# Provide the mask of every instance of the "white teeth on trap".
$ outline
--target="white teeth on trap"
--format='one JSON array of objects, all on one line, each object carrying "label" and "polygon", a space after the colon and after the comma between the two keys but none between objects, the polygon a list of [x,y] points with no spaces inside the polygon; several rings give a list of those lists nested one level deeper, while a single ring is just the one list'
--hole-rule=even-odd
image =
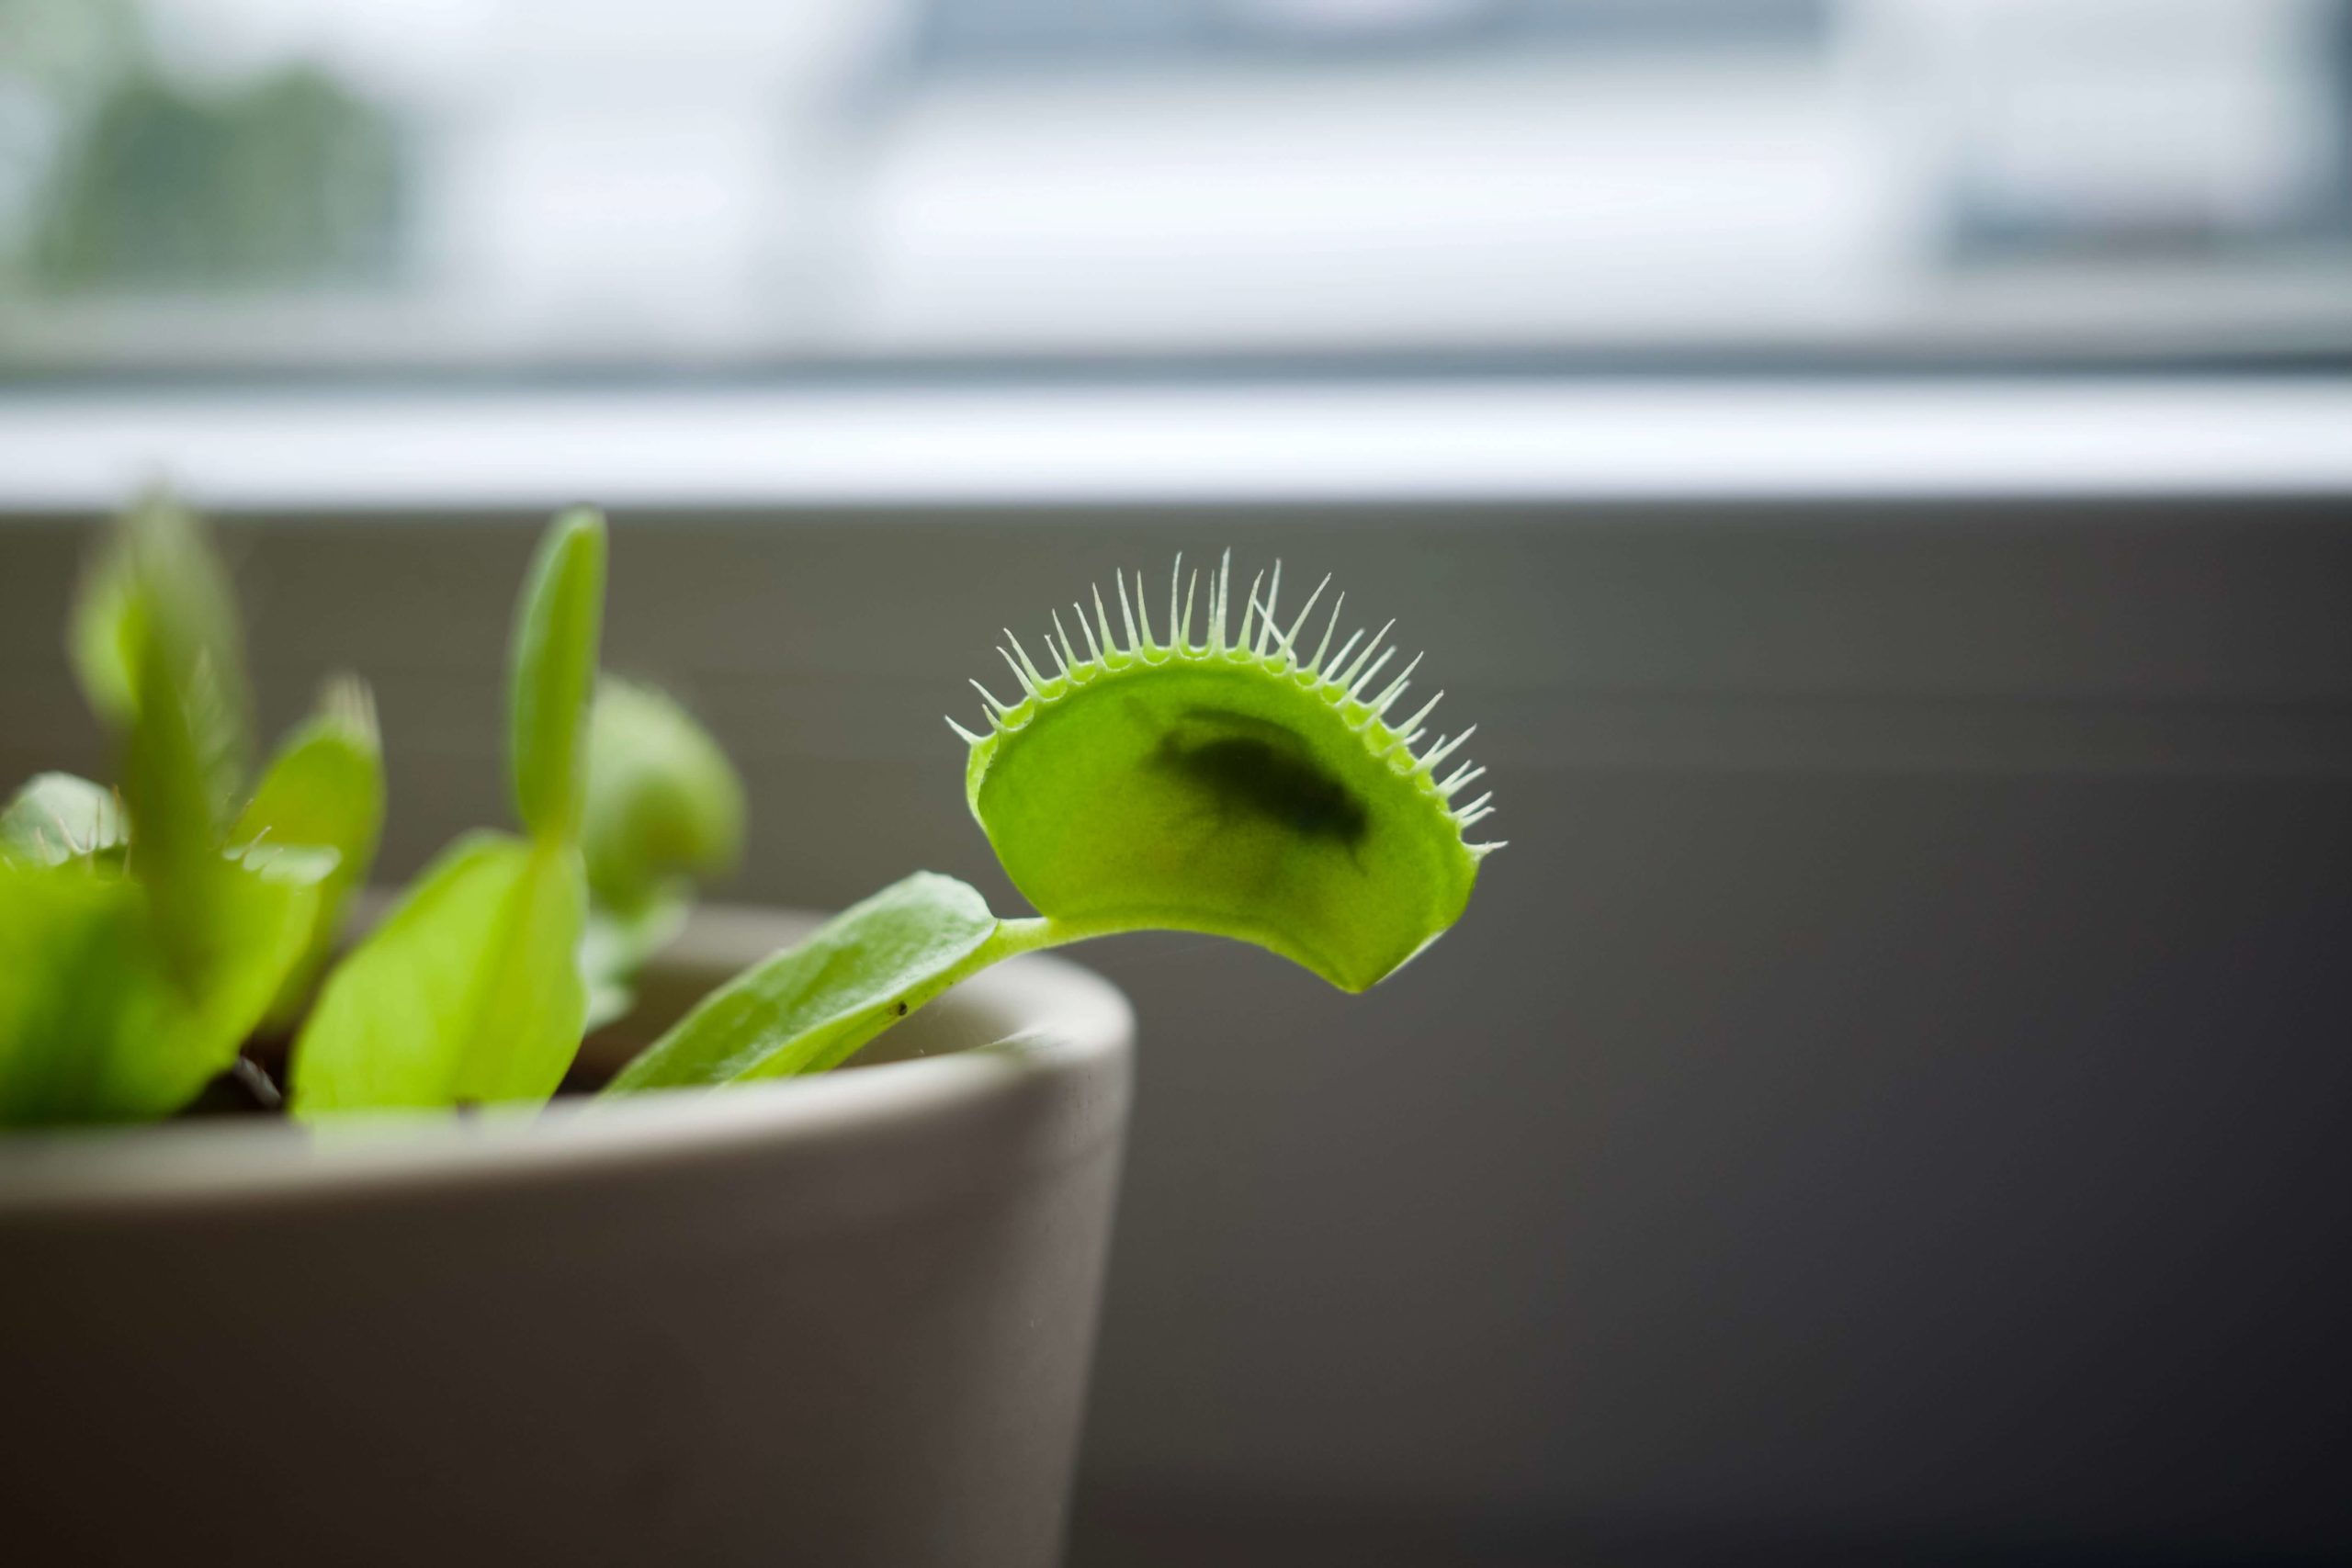
[{"label": "white teeth on trap", "polygon": [[1473,725],[1459,733],[1449,741],[1442,741],[1422,756],[1419,764],[1419,771],[1427,773],[1448,757],[1475,733],[1477,727]]},{"label": "white teeth on trap", "polygon": [[1121,652],[1109,623],[1098,584],[1091,584],[1091,589],[1094,604],[1097,625],[1100,630],[1102,647],[1114,653]]},{"label": "white teeth on trap", "polygon": [[1033,690],[1045,684],[1046,679],[1039,671],[1017,638],[1009,629],[1005,627],[1005,635],[1013,655],[1018,660],[1018,669]]},{"label": "white teeth on trap", "polygon": [[1123,569],[1118,569],[1114,570],[1115,587],[1122,612],[1122,620],[1126,636],[1129,653],[1139,656],[1145,651],[1149,643],[1148,626],[1147,619],[1145,635],[1139,638],[1135,613],[1130,607],[1127,589]]},{"label": "white teeth on trap", "polygon": [[1014,654],[1000,647],[999,651],[1027,698],[1036,698],[1042,695],[1042,681],[1028,668],[1025,654],[1016,661]]},{"label": "white teeth on trap", "polygon": [[1424,721],[1442,699],[1445,694],[1442,691],[1433,696],[1418,711],[1401,724],[1391,727],[1408,736],[1419,733]]},{"label": "white teeth on trap", "polygon": [[1358,640],[1364,637],[1364,627],[1360,626],[1348,633],[1348,641],[1339,645],[1339,653],[1334,653],[1329,665],[1322,665],[1322,670],[1317,670],[1317,675],[1324,670],[1335,670],[1348,661],[1348,653],[1354,651]]},{"label": "white teeth on trap", "polygon": [[1395,680],[1371,704],[1374,713],[1385,719],[1388,711],[1403,695],[1409,687],[1410,679],[1416,671],[1424,655],[1418,652]]},{"label": "white teeth on trap", "polygon": [[[1275,666],[1274,673],[1301,677],[1335,706],[1365,710],[1358,728],[1376,753],[1396,755],[1444,801],[1487,772],[1465,760],[1440,783],[1433,774],[1476,730],[1475,725],[1415,754],[1427,720],[1445,694],[1441,691],[1402,723],[1387,717],[1408,691],[1423,656],[1418,652],[1375,696],[1365,697],[1398,649],[1385,645],[1394,619],[1365,638],[1360,626],[1329,653],[1347,602],[1344,591],[1336,595],[1313,656],[1301,660],[1296,645],[1333,578],[1327,572],[1284,630],[1276,622],[1283,563],[1253,576],[1236,633],[1231,638],[1231,551],[1227,549],[1211,576],[1203,639],[1195,643],[1193,630],[1200,572],[1185,573],[1181,551],[1170,572],[1165,643],[1151,621],[1140,572],[1131,592],[1124,568],[1114,569],[1124,640],[1115,633],[1098,582],[1091,590],[1092,616],[1082,601],[1072,606],[1085,648],[1083,658],[1055,610],[1046,642],[1057,669],[1046,675],[1008,627],[1001,653],[1023,693],[1020,702],[1007,705],[976,680],[971,682],[986,706],[990,735],[1019,727],[1007,721],[1032,703],[1052,703],[1100,673],[1139,660],[1156,665],[1172,659],[1216,659],[1236,655]],[[1491,791],[1448,814],[1464,829],[1494,813]],[[947,721],[959,739],[975,745],[986,739],[950,717]],[[1504,843],[1464,844],[1481,858]]]},{"label": "white teeth on trap", "polygon": [[1364,646],[1354,660],[1338,679],[1340,686],[1351,692],[1351,699],[1354,689],[1361,683],[1359,678],[1396,623],[1392,617]]},{"label": "white teeth on trap", "polygon": [[1333,579],[1328,572],[1309,596],[1306,604],[1287,632],[1282,638],[1281,656],[1294,667],[1297,667],[1295,646],[1297,636],[1306,625],[1323,592]]},{"label": "white teeth on trap", "polygon": [[1437,784],[1440,794],[1449,798],[1462,788],[1484,774],[1486,771],[1484,767],[1465,762],[1445,780]]}]

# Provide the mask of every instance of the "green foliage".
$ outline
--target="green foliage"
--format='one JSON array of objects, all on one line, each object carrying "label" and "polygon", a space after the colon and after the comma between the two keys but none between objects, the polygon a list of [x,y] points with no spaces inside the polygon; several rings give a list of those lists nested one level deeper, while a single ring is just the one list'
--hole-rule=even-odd
[{"label": "green foliage", "polygon": [[105,787],[71,774],[47,772],[28,781],[0,814],[0,862],[27,865],[58,865],[73,860],[92,860],[119,852],[128,841],[127,825],[119,798]]},{"label": "green foliage", "polygon": [[977,891],[951,877],[918,872],[829,921],[797,947],[776,954],[716,991],[628,1066],[610,1088],[614,1093],[707,1086],[821,1071],[836,1066],[885,1029],[1000,955],[990,949],[1001,927]]},{"label": "green foliage", "polygon": [[741,855],[744,813],[741,784],[721,750],[684,708],[657,690],[606,676],[599,683],[590,717],[588,784],[582,835],[592,903],[581,965],[590,991],[588,1027],[599,1027],[628,1010],[634,973],[682,925],[695,879],[726,874]]},{"label": "green foliage", "polygon": [[[1332,646],[1336,604],[1312,656],[1296,649],[1321,588],[1284,631],[1275,620],[1280,578],[1249,592],[1232,639],[1229,565],[1213,581],[1203,640],[1192,638],[1194,583],[1172,582],[1164,638],[1120,577],[1121,637],[1096,594],[1083,657],[1055,618],[1049,677],[1014,639],[1004,654],[1023,694],[1010,705],[988,694],[989,732],[968,732],[967,803],[1038,918],[1000,920],[969,886],[925,872],[903,879],[714,992],[616,1077],[612,1093],[699,1087],[825,1071],[967,976],[1020,953],[1136,929],[1198,931],[1257,942],[1353,991],[1392,974],[1460,917],[1491,843],[1464,842],[1488,800],[1452,802],[1483,770],[1437,771],[1470,733],[1422,744],[1430,705],[1396,721],[1413,666],[1381,689],[1386,631]],[[375,852],[385,800],[380,742],[366,687],[338,680],[247,793],[251,705],[227,580],[192,518],[149,501],[99,552],[74,608],[68,642],[85,691],[123,740],[120,794],[65,774],[41,774],[0,812],[0,1125],[168,1115],[228,1065],[263,1018],[290,1019]],[[626,1006],[632,971],[680,920],[693,880],[724,871],[741,852],[744,792],[724,756],[684,711],[653,690],[596,678],[606,551],[603,520],[580,511],[557,519],[539,547],[517,605],[511,656],[510,766],[521,835],[480,832],[452,845],[325,980],[295,1044],[289,1108],[296,1116],[540,1102],[561,1082],[587,1024]]]},{"label": "green foliage", "polygon": [[726,756],[706,731],[673,700],[653,688],[605,676],[598,685],[589,727],[589,786],[582,839],[592,892],[599,904],[620,914],[634,914],[679,897],[693,880],[722,874],[732,868],[741,851],[744,814],[742,784]]},{"label": "green foliage", "polygon": [[133,1115],[150,1105],[157,1115],[175,1108],[176,1074],[131,1059],[130,1052],[163,1046],[173,1032],[157,1025],[179,1010],[179,994],[166,980],[147,915],[145,891],[129,879],[71,863],[39,864],[0,862],[0,1125],[38,1125]]},{"label": "green foliage", "polygon": [[136,594],[136,566],[126,529],[114,534],[86,562],[68,626],[67,649],[86,702],[100,719],[117,727],[129,724],[135,704],[133,662],[142,631]]},{"label": "green foliage", "polygon": [[989,696],[991,733],[971,738],[967,799],[1017,888],[1051,919],[1091,930],[1173,929],[1240,938],[1291,958],[1343,989],[1361,992],[1408,961],[1460,917],[1488,845],[1465,845],[1462,829],[1487,813],[1484,797],[1457,812],[1450,799],[1482,772],[1464,763],[1441,782],[1435,772],[1470,733],[1419,745],[1434,700],[1395,725],[1413,669],[1376,688],[1393,651],[1381,651],[1387,632],[1350,637],[1326,659],[1341,611],[1335,604],[1313,657],[1296,651],[1322,588],[1284,632],[1274,620],[1280,569],[1261,605],[1253,581],[1236,638],[1227,642],[1229,560],[1213,582],[1203,641],[1191,639],[1193,595],[1171,579],[1167,624],[1155,629],[1141,592],[1118,580],[1124,645],[1096,596],[1094,626],[1078,610],[1089,656],[1081,658],[1058,626],[1046,638],[1057,670],[1046,675],[1014,642],[1005,656],[1023,695],[1010,706]]},{"label": "green foliage", "polygon": [[582,814],[587,703],[596,670],[606,539],[602,518],[582,510],[559,518],[541,543],[516,610],[510,706],[511,762],[517,806],[530,839],[484,833],[458,841],[427,871],[397,908],[328,977],[296,1043],[289,1107],[295,1116],[541,1100],[553,1092],[581,1042],[588,998],[580,959],[588,907],[586,871],[576,840]]},{"label": "green foliage", "polygon": [[334,868],[322,882],[316,915],[301,957],[287,976],[269,1011],[269,1022],[283,1028],[297,1020],[311,984],[334,946],[348,896],[363,883],[372,864],[383,820],[385,789],[380,741],[373,699],[365,682],[345,675],[327,682],[314,716],[282,742],[238,819],[233,835],[235,842],[328,851],[335,856]]},{"label": "green foliage", "polygon": [[578,1045],[585,998],[574,959],[584,912],[584,881],[575,849],[484,832],[460,840],[436,860],[364,942],[329,976],[296,1047],[289,1100],[295,1115],[537,1100],[553,1092]]},{"label": "green foliage", "polygon": [[161,941],[151,890],[113,869],[71,862],[52,866],[0,865],[0,1126],[151,1119],[178,1110],[232,1061],[299,950],[316,902],[315,879],[309,867],[239,863],[223,884],[213,908],[221,926],[219,957],[196,987],[182,984]]},{"label": "green foliage", "polygon": [[[28,785],[8,813],[6,871],[0,883],[0,1122],[116,1120],[164,1114],[183,1104],[231,1062],[298,960],[317,917],[321,885],[336,864],[334,853],[232,843],[227,818],[239,793],[249,733],[243,659],[223,574],[194,520],[158,502],[138,507],[109,543],[75,616],[73,643],[95,705],[121,732],[124,756],[121,810],[97,786],[51,774]],[[120,846],[124,853],[26,852],[15,845],[47,846],[52,822],[85,852]]]},{"label": "green foliage", "polygon": [[252,753],[252,701],[232,590],[217,555],[197,520],[163,496],[152,494],[139,502],[96,555],[85,576],[69,626],[68,649],[92,709],[117,730],[134,729],[149,686],[184,731],[172,744],[189,748],[183,763],[199,773],[208,813],[225,821],[245,780]]},{"label": "green foliage", "polygon": [[[103,603],[112,611],[110,645],[120,653],[127,691],[121,789],[130,826],[137,876],[149,892],[148,915],[162,957],[185,992],[199,997],[220,986],[251,984],[255,931],[269,931],[274,953],[279,914],[255,911],[281,901],[257,888],[258,863],[231,854],[230,820],[243,784],[251,743],[250,703],[242,644],[225,573],[195,520],[167,503],[153,500],[135,511],[118,540],[120,562],[107,569],[117,586]],[[312,905],[324,863],[306,860],[311,884],[304,908]],[[280,886],[297,870],[290,862],[278,869]]]},{"label": "green foliage", "polygon": [[171,606],[172,586],[188,580],[157,575],[142,583],[141,602],[147,605],[132,651],[133,703],[123,754],[122,791],[132,825],[139,875],[153,894],[152,912],[166,955],[187,986],[199,986],[234,932],[220,908],[237,874],[225,859],[225,813],[235,788],[235,771],[243,736],[221,691],[229,679],[216,660],[218,651],[190,638]]},{"label": "green foliage", "polygon": [[145,47],[135,0],[0,0],[0,61],[6,61],[9,74],[50,106],[72,109],[120,79],[140,62]]},{"label": "green foliage", "polygon": [[1338,607],[1312,657],[1295,650],[1321,588],[1286,632],[1273,622],[1280,569],[1261,605],[1253,582],[1236,639],[1227,642],[1229,561],[1212,584],[1204,641],[1192,640],[1193,592],[1172,582],[1164,642],[1121,576],[1122,643],[1097,593],[1092,624],[1078,610],[1088,655],[1081,659],[1057,619],[1047,643],[1057,671],[1046,676],[1011,636],[1005,657],[1024,695],[1008,705],[986,692],[991,732],[971,734],[967,797],[1010,875],[1044,918],[999,921],[967,886],[924,873],[896,885],[716,993],[626,1068],[609,1092],[695,1087],[827,1069],[957,981],[1009,955],[1088,938],[1145,929],[1195,931],[1249,941],[1291,958],[1348,991],[1367,989],[1423,949],[1459,918],[1490,844],[1465,844],[1461,832],[1490,813],[1486,796],[1455,809],[1450,799],[1483,772],[1464,762],[1441,781],[1434,773],[1470,732],[1416,750],[1434,701],[1398,725],[1386,718],[1405,696],[1411,670],[1373,692],[1389,657],[1357,634],[1329,657]]},{"label": "green foliage", "polygon": [[571,840],[578,835],[585,773],[585,718],[595,675],[604,592],[605,538],[603,520],[592,511],[576,510],[560,518],[543,540],[532,564],[518,613],[511,660],[510,758],[517,814],[527,830],[539,838]]},{"label": "green foliage", "polygon": [[383,279],[393,271],[404,175],[396,126],[314,66],[290,66],[234,85],[192,87],[161,75],[133,51],[127,54],[64,109],[62,145],[33,210],[28,257],[35,278],[51,289],[247,288]]}]

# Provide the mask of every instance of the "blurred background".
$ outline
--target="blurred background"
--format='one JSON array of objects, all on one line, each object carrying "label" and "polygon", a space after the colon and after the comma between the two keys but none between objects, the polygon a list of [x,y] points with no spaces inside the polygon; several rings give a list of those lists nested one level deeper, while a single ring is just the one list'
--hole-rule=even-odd
[{"label": "blurred background", "polygon": [[0,350],[13,369],[730,369],[811,364],[1611,356],[2316,355],[2352,340],[2352,22],[2336,0],[673,0],[656,9],[617,0],[4,0],[0,22]]},{"label": "blurred background", "polygon": [[43,766],[107,769],[59,644],[86,526],[159,477],[218,517],[238,564],[271,727],[337,666],[376,681],[393,771],[389,873],[502,810],[496,680],[512,588],[546,507],[586,498],[614,509],[610,662],[677,689],[741,761],[754,842],[730,897],[836,907],[920,863],[1019,905],[963,810],[960,754],[938,721],[998,638],[1112,572],[1223,548],[1322,572],[1420,647],[1491,766],[1506,839],[1462,928],[1367,998],[1341,998],[1258,952],[1183,938],[1123,940],[1085,953],[1139,1003],[1143,1078],[1071,1545],[1073,1568],[1831,1561],[2323,1562],[2352,1557],[2352,0],[0,0],[0,787]]}]

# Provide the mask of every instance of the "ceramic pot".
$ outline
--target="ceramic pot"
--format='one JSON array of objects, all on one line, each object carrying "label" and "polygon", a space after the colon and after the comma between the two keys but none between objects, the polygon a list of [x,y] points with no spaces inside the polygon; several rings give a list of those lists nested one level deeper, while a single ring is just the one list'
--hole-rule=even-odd
[{"label": "ceramic pot", "polygon": [[[561,1103],[535,1118],[390,1119],[325,1138],[261,1118],[0,1140],[0,1551],[24,1564],[809,1564],[813,1568],[1041,1568],[1056,1560],[1073,1461],[1128,1100],[1132,1015],[1114,987],[1067,963],[1030,956],[989,971],[885,1036],[851,1067],[820,1077],[620,1101]],[[797,939],[808,919],[752,910],[705,910],[648,976],[638,1018],[655,1027],[743,964]],[[638,1042],[611,1034],[590,1043],[609,1069]]]}]

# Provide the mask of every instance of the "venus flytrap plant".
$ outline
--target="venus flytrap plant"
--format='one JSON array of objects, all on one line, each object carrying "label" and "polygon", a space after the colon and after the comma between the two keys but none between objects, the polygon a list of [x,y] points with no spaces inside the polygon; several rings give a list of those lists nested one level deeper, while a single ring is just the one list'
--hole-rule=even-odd
[{"label": "venus flytrap plant", "polygon": [[0,1125],[141,1119],[175,1111],[231,1064],[311,943],[339,852],[287,837],[271,843],[269,812],[240,811],[250,729],[242,651],[224,580],[196,523],[159,499],[136,507],[91,572],[73,621],[72,651],[92,705],[119,733],[123,761],[119,795],[67,775],[42,775],[20,792],[0,828]]},{"label": "venus flytrap plant", "polygon": [[[607,1086],[617,1095],[825,1071],[966,977],[1007,957],[1095,937],[1151,929],[1206,932],[1260,944],[1350,991],[1364,990],[1408,961],[1460,918],[1491,843],[1466,841],[1491,796],[1456,803],[1484,772],[1454,756],[1470,735],[1429,736],[1435,697],[1401,718],[1418,659],[1390,677],[1389,627],[1337,642],[1344,600],[1317,618],[1329,579],[1283,622],[1280,566],[1235,600],[1229,557],[1204,584],[1177,565],[1162,620],[1119,572],[1115,628],[1100,591],[1044,635],[1049,672],[1009,630],[1002,653],[1018,694],[1008,704],[984,685],[985,730],[951,724],[967,746],[967,803],[1035,917],[1001,919],[967,885],[922,872],[886,888],[707,997]],[[250,705],[228,584],[192,520],[156,502],[141,507],[87,577],[69,643],[89,700],[124,739],[119,791],[57,773],[33,779],[0,815],[0,1124],[154,1117],[184,1106],[263,1023],[293,1021],[373,854],[384,811],[381,748],[366,687],[339,679],[249,788]],[[681,708],[654,691],[597,675],[606,549],[603,520],[584,510],[560,517],[540,544],[518,604],[509,673],[509,761],[519,833],[475,832],[450,845],[320,987],[293,1047],[289,1111],[306,1121],[355,1111],[537,1105],[556,1090],[587,1028],[627,1009],[634,970],[680,923],[692,881],[732,863],[742,840],[742,787],[723,755]]]},{"label": "venus flytrap plant", "polygon": [[509,753],[514,805],[526,836],[483,832],[459,839],[433,863],[379,926],[328,977],[295,1045],[289,1105],[294,1115],[309,1119],[341,1111],[540,1102],[555,1090],[581,1040],[587,1001],[579,956],[587,916],[588,885],[579,842],[586,781],[585,725],[601,632],[606,538],[601,517],[582,510],[560,518],[539,546],[519,604],[511,671]]},{"label": "venus flytrap plant", "polygon": [[682,927],[695,879],[729,871],[741,854],[744,814],[742,786],[726,755],[684,709],[657,689],[607,676],[599,682],[588,725],[588,791],[581,836],[592,903],[580,958],[589,994],[587,1024],[592,1030],[624,1014],[632,1003],[631,979],[639,966]]},{"label": "venus flytrap plant", "polygon": [[251,705],[229,581],[195,521],[160,499],[142,503],[95,557],[71,617],[68,651],[92,705],[122,736],[123,783],[115,790],[61,773],[36,776],[0,812],[0,1125],[134,1119],[168,1114],[192,1100],[258,1029],[300,1030],[291,1095],[296,1115],[541,1100],[555,1088],[590,1022],[625,1010],[633,971],[681,922],[692,879],[729,864],[741,840],[741,789],[725,758],[683,710],[652,689],[607,681],[591,710],[603,604],[603,523],[586,512],[560,518],[543,543],[517,612],[509,705],[513,789],[525,836],[475,834],[451,848],[304,1010],[351,891],[366,879],[385,807],[381,750],[372,696],[349,676],[328,682],[313,716],[287,738],[255,782],[247,779]]},{"label": "venus flytrap plant", "polygon": [[1452,760],[1471,731],[1430,739],[1424,726],[1437,699],[1396,721],[1418,659],[1384,684],[1388,628],[1331,647],[1342,610],[1336,600],[1312,655],[1299,651],[1328,578],[1286,627],[1276,622],[1281,574],[1251,583],[1234,635],[1229,553],[1211,581],[1199,639],[1193,633],[1199,582],[1176,567],[1161,628],[1121,572],[1115,631],[1098,589],[1091,608],[1073,606],[1084,654],[1057,615],[1046,640],[1049,674],[1009,631],[1002,654],[1021,695],[1010,704],[979,686],[989,722],[984,734],[948,721],[967,744],[967,801],[1014,884],[1042,914],[1001,920],[975,890],[951,878],[922,873],[894,885],[714,993],[620,1073],[608,1093],[701,1086],[824,1070],[969,975],[1016,953],[1144,929],[1198,931],[1249,941],[1295,961],[1349,992],[1364,990],[1410,959],[1458,919],[1493,842],[1467,843],[1463,833],[1491,814],[1490,795],[1453,804],[1484,770]]},{"label": "venus flytrap plant", "polygon": [[372,864],[382,825],[384,799],[381,746],[372,694],[364,683],[348,675],[331,679],[322,691],[315,715],[281,743],[240,816],[234,836],[241,841],[331,851],[336,860],[320,884],[318,908],[301,954],[285,977],[265,1021],[281,1030],[299,1021],[317,976],[332,951],[349,897],[361,885]]},{"label": "venus flytrap plant", "polygon": [[27,866],[52,866],[74,860],[92,860],[109,855],[119,860],[128,841],[128,829],[119,797],[111,790],[70,773],[46,773],[30,779],[0,814],[0,862]]},{"label": "venus flytrap plant", "polygon": [[1395,724],[1419,659],[1383,685],[1389,623],[1358,649],[1359,631],[1327,656],[1345,607],[1335,600],[1314,656],[1296,648],[1330,581],[1326,577],[1285,630],[1276,625],[1281,567],[1268,582],[1253,581],[1229,642],[1230,555],[1213,578],[1203,638],[1191,637],[1196,582],[1172,572],[1164,639],[1154,627],[1138,578],[1131,599],[1124,573],[1115,580],[1123,645],[1096,595],[1082,660],[1058,624],[1046,640],[1056,672],[1044,673],[1008,630],[1005,659],[1022,695],[1009,706],[982,688],[991,732],[959,731],[969,743],[967,798],[1015,886],[1055,926],[1081,936],[1146,929],[1193,931],[1249,940],[1299,963],[1346,991],[1362,991],[1401,965],[1460,917],[1489,845],[1465,843],[1463,831],[1491,813],[1486,797],[1456,810],[1452,798],[1481,773],[1467,761],[1437,777],[1472,732],[1430,739],[1424,727],[1442,693]]}]

